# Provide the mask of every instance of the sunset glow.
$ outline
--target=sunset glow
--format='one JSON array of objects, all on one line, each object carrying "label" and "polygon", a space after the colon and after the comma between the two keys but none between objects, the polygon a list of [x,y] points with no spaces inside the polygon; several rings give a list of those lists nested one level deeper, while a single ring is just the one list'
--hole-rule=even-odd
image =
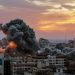
[{"label": "sunset glow", "polygon": [[[4,1],[2,0],[0,2],[0,22],[4,23],[10,21],[11,19],[20,18],[24,20],[27,24],[35,30],[37,38],[44,37],[44,38],[53,39],[57,39],[55,38],[54,37],[54,36],[58,38],[59,39],[63,39],[65,36],[66,35],[69,38],[67,39],[75,38],[75,32],[74,34],[75,30],[75,0],[15,0],[11,1],[13,0],[8,0],[8,2],[6,1],[2,2]],[[60,38],[61,34],[60,36],[61,33],[63,37],[61,38]],[[45,34],[47,35],[48,34],[47,38],[45,35]],[[57,34],[56,36],[54,35]],[[65,35],[64,34],[65,32]]]}]

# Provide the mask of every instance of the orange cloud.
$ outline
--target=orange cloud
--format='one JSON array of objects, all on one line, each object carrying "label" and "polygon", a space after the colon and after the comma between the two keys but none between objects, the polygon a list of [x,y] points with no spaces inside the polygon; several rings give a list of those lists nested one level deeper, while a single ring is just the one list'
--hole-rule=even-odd
[{"label": "orange cloud", "polygon": [[[38,26],[34,28],[37,30],[44,31],[49,31],[47,32],[54,31],[63,31],[64,32],[75,31],[75,16],[74,12],[70,12],[66,13],[64,11],[64,14],[60,14],[56,13],[49,15],[43,15],[40,20],[39,19]],[[52,17],[52,21],[51,19]],[[43,17],[43,18],[42,19],[42,17]],[[53,20],[53,18],[54,18],[54,19]]]}]

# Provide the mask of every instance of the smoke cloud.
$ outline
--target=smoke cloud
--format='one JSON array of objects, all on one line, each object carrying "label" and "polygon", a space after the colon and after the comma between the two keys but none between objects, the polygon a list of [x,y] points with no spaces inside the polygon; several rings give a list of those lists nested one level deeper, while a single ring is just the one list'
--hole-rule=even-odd
[{"label": "smoke cloud", "polygon": [[5,24],[6,25],[1,25],[0,29],[6,34],[7,34],[7,38],[8,42],[14,41],[17,45],[16,51],[17,49],[19,52],[26,53],[31,53],[37,51],[39,48],[38,44],[36,40],[35,33],[32,28],[31,28],[27,25],[25,24],[27,23],[22,22],[24,21],[20,19],[16,19],[11,21],[10,22]]}]

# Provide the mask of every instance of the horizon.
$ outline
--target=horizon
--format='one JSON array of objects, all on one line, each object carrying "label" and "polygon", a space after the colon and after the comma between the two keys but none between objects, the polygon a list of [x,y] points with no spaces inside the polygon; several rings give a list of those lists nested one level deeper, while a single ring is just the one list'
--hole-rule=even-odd
[{"label": "horizon", "polygon": [[[60,0],[12,0],[14,1],[10,0],[6,1],[7,0],[0,0],[0,23],[3,23],[4,24],[10,21],[11,20],[18,18],[23,19],[26,24],[30,26],[30,27],[34,29],[36,36],[37,39],[42,38],[44,38],[50,40],[50,39],[53,40],[66,40],[75,38],[75,32],[74,34],[75,30],[75,0],[62,0],[64,1]],[[0,32],[1,36],[0,34],[0,40],[4,35],[4,34]]]}]

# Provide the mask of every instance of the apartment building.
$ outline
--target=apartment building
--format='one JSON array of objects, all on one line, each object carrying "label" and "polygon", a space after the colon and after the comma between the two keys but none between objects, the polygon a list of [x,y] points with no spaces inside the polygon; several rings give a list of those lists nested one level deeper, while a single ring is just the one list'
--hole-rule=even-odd
[{"label": "apartment building", "polygon": [[57,72],[63,73],[65,66],[64,68],[64,64],[65,60],[63,59],[65,59],[64,56],[61,55],[57,56],[52,56],[48,55],[49,64],[51,64],[55,66],[56,67],[56,71],[55,72],[59,73]]},{"label": "apartment building", "polygon": [[31,56],[25,56],[27,57],[23,56],[16,56],[18,55],[10,57],[11,63],[11,65],[12,75],[20,75],[18,74],[23,75],[25,75],[25,73],[32,73],[34,68],[35,64],[33,61],[32,63]]},{"label": "apartment building", "polygon": [[46,71],[53,72],[53,68],[49,67],[51,66],[53,66],[51,65],[55,66],[56,70],[56,72],[63,72],[64,66],[64,61],[65,63],[64,58],[63,56],[53,56],[47,55],[49,56],[42,54],[38,54],[37,56],[37,54],[33,56],[31,55],[24,56],[15,54],[15,55],[9,57],[10,60],[11,70],[12,73],[10,74],[15,75],[26,75],[28,73],[34,75],[35,75],[35,73],[39,71],[46,72],[44,71],[48,72]]},{"label": "apartment building", "polygon": [[59,66],[64,66],[64,61],[65,63],[63,55],[62,57],[60,56],[52,56],[48,55],[48,59],[50,64],[58,66],[61,65]]},{"label": "apartment building", "polygon": [[40,54],[32,57],[33,59],[33,63],[34,61],[37,65],[37,68],[42,68],[48,66],[49,66],[49,64],[47,56],[43,54]]}]

